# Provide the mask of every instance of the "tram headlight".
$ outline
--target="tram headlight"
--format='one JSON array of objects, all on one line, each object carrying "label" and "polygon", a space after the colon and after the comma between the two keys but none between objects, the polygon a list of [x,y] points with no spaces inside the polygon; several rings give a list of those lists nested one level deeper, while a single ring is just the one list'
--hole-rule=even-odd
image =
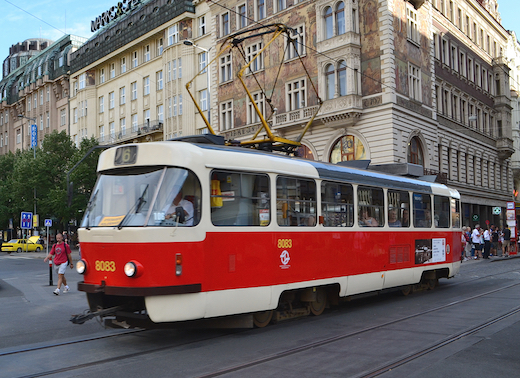
[{"label": "tram headlight", "polygon": [[125,274],[129,277],[137,277],[143,274],[144,270],[144,267],[138,262],[134,260],[130,261],[125,264],[123,269]]},{"label": "tram headlight", "polygon": [[85,274],[86,270],[87,270],[87,266],[86,261],[82,260],[80,260],[76,262],[76,271],[80,274]]}]

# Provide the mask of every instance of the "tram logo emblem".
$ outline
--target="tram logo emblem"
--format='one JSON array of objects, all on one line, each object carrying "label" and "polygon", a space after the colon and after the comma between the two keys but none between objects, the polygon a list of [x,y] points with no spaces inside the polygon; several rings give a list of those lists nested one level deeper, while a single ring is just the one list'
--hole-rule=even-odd
[{"label": "tram logo emblem", "polygon": [[281,253],[280,258],[283,265],[279,265],[282,269],[286,269],[290,267],[288,264],[290,260],[289,252],[286,250],[285,250]]}]

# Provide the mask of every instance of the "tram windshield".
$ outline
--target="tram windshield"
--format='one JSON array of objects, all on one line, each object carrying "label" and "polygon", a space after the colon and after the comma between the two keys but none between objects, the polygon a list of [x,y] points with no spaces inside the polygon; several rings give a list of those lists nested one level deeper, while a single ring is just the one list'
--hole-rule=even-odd
[{"label": "tram windshield", "polygon": [[194,174],[186,169],[167,167],[148,167],[138,171],[113,171],[100,175],[85,213],[81,226],[86,228],[97,227],[114,227],[173,226],[195,226],[200,218],[200,197],[201,191],[200,182]]}]

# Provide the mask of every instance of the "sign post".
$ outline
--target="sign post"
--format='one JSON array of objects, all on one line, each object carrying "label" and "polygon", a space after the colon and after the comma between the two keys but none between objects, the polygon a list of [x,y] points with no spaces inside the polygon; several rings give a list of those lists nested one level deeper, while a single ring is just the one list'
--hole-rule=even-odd
[{"label": "sign post", "polygon": [[[23,231],[24,229],[24,241],[25,239],[25,230],[31,229],[32,228],[33,220],[33,214],[30,212],[21,212],[21,227]],[[27,243],[25,243],[26,247],[26,252],[28,251],[28,247]]]},{"label": "sign post", "polygon": [[[46,234],[47,240],[46,245],[47,255],[48,257],[49,249],[49,227],[53,226],[52,225],[52,219],[45,219],[44,222],[45,228],[46,226]],[[52,259],[49,259],[49,286],[53,286],[53,282],[52,265]]]}]

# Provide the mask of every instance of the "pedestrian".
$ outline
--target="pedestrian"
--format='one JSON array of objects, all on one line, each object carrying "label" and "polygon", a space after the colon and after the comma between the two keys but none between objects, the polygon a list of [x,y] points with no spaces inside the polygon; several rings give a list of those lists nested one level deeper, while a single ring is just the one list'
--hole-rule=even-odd
[{"label": "pedestrian", "polygon": [[[464,234],[466,242],[465,249],[465,256],[464,260],[467,260],[472,257],[472,252],[473,246],[471,240],[471,227],[467,226],[469,227],[465,227],[465,231]],[[474,251],[473,249],[473,253],[474,255]]]},{"label": "pedestrian", "polygon": [[509,257],[509,250],[511,235],[511,229],[510,231],[509,226],[506,225],[506,227],[503,232],[503,236],[504,240],[503,243],[503,254],[505,257]]},{"label": "pedestrian", "polygon": [[60,232],[56,236],[56,243],[53,245],[51,250],[44,260],[44,262],[51,260],[54,256],[54,262],[55,268],[58,274],[58,281],[57,288],[52,292],[56,295],[60,295],[62,283],[64,286],[63,293],[67,293],[70,289],[68,285],[65,276],[66,267],[70,265],[71,270],[73,267],[73,263],[71,255],[71,250],[67,243],[64,242],[63,236]]},{"label": "pedestrian", "polygon": [[473,230],[472,233],[472,242],[474,246],[475,250],[475,259],[478,259],[482,257],[481,248],[481,239],[480,226],[478,223]]},{"label": "pedestrian", "polygon": [[496,228],[493,224],[491,227],[491,248],[490,252],[491,256],[496,256],[498,255],[499,235],[499,229],[497,225]]},{"label": "pedestrian", "polygon": [[491,247],[491,232],[492,232],[489,228],[485,230],[483,234],[484,242],[484,249],[483,258],[485,259],[489,259]]}]

